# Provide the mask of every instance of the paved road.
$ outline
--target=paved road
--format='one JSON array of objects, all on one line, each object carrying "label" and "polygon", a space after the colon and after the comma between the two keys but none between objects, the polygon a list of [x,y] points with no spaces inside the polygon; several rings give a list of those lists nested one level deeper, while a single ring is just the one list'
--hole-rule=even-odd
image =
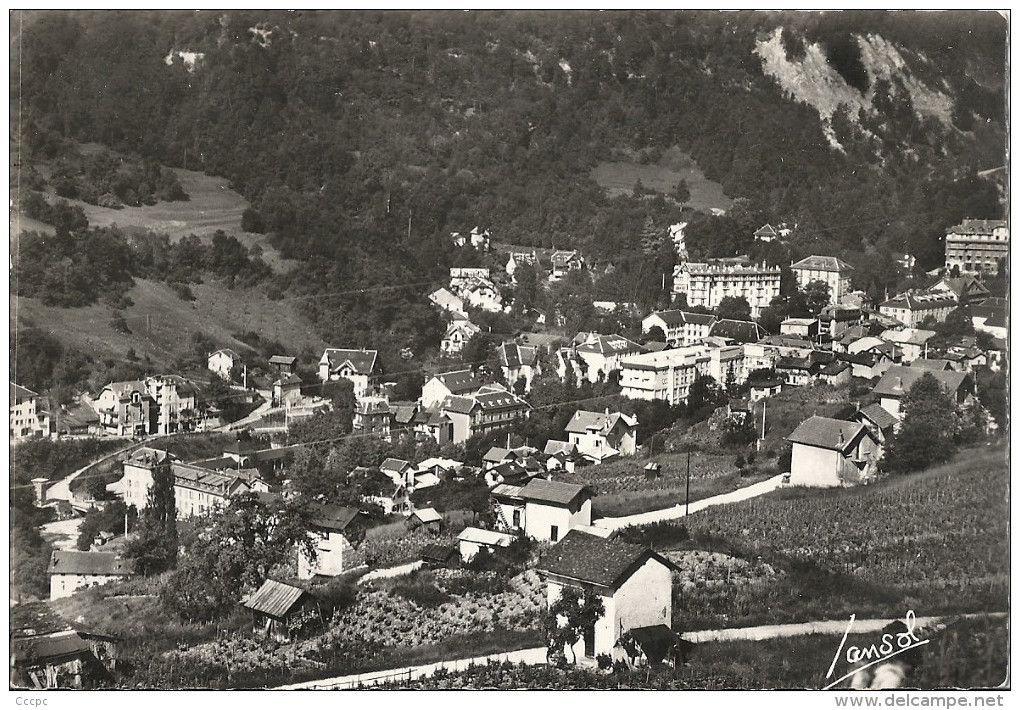
[{"label": "paved road", "polygon": [[[756,497],[776,490],[782,483],[783,475],[781,474],[764,481],[727,493],[693,502],[688,506],[691,514],[712,506],[733,503]],[[593,522],[594,526],[611,530],[618,530],[627,526],[642,525],[656,522],[673,520],[683,517],[687,514],[683,503],[669,508],[617,518],[602,518]]]},{"label": "paved road", "polygon": [[73,472],[66,477],[56,482],[46,490],[46,496],[47,500],[61,500],[70,501],[72,498],[69,486],[72,481],[93,467],[104,462],[116,457],[133,448],[144,445],[145,442],[131,442],[131,443],[107,455],[84,466]]},{"label": "paved road", "polygon": [[213,430],[216,431],[225,431],[241,429],[258,420],[272,411],[283,411],[283,408],[279,407],[274,408],[272,405],[272,393],[267,391],[257,391],[260,396],[262,396],[265,401],[247,416],[235,422],[225,424]]}]

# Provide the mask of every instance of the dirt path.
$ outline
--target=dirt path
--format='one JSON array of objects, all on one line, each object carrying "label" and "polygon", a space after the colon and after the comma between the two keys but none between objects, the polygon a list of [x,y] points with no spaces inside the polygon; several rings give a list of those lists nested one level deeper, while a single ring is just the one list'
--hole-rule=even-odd
[{"label": "dirt path", "polygon": [[46,500],[61,500],[70,501],[72,497],[69,487],[70,483],[78,477],[93,467],[105,462],[122,454],[136,447],[143,446],[146,442],[131,442],[130,444],[84,466],[73,472],[64,478],[58,481],[46,489]]},{"label": "dirt path", "polygon": [[[691,514],[712,506],[738,502],[759,496],[775,490],[782,484],[783,475],[781,474],[764,481],[733,491],[693,502],[688,506]],[[627,526],[642,525],[656,522],[672,520],[684,517],[687,513],[685,504],[679,504],[670,508],[622,517],[614,518],[609,517],[600,519],[593,522],[594,526],[611,530],[618,530]]]}]

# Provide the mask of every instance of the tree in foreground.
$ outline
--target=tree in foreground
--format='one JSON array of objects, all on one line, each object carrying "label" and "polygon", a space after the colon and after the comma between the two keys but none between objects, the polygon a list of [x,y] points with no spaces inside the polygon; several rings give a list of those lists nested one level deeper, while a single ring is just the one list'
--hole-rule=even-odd
[{"label": "tree in foreground", "polygon": [[961,418],[955,403],[932,374],[926,373],[914,383],[904,398],[901,407],[902,426],[889,445],[885,454],[885,466],[889,471],[898,473],[919,470],[948,460],[955,451],[957,439],[961,429]]},{"label": "tree in foreground", "polygon": [[751,320],[751,307],[746,298],[740,297],[726,296],[720,300],[715,313],[716,317],[721,319],[746,320]]},{"label": "tree in foreground", "polygon": [[136,537],[126,545],[125,555],[136,560],[137,570],[144,574],[156,574],[172,568],[176,565],[178,549],[178,538],[176,522],[176,504],[174,488],[174,474],[169,464],[153,468],[153,482],[147,493],[146,505],[139,517],[140,522]]},{"label": "tree in foreground", "polygon": [[[582,592],[575,587],[563,587],[559,596],[550,606],[545,616],[543,623],[546,632],[548,652],[550,656],[561,653],[566,654],[566,649],[570,648],[572,656],[574,646],[586,632],[593,632],[595,624],[606,613],[602,597],[591,589],[586,589]],[[576,656],[572,662],[576,663]]]}]

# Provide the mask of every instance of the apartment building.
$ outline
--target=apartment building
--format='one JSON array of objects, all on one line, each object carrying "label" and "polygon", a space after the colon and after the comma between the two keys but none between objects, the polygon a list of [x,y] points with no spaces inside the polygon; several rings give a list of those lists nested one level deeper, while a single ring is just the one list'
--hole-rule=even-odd
[{"label": "apartment building", "polygon": [[673,292],[686,294],[688,305],[715,309],[725,297],[743,297],[750,304],[752,317],[756,319],[779,293],[781,267],[770,267],[764,264],[727,264],[700,262],[686,262],[675,266],[674,273]]},{"label": "apartment building", "polygon": [[948,273],[956,266],[961,274],[997,274],[999,261],[1008,259],[1009,249],[1009,230],[1005,220],[964,219],[962,223],[946,229],[945,246],[945,266]]}]

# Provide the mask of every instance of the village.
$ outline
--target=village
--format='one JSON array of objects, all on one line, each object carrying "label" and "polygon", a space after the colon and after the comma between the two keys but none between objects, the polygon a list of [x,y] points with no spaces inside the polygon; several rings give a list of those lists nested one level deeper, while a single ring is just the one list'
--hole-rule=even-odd
[{"label": "village", "polygon": [[[477,630],[533,630],[540,615],[552,612],[559,629],[545,634],[542,663],[608,668],[682,663],[689,613],[677,592],[689,571],[676,555],[634,541],[627,531],[654,524],[680,524],[687,516],[786,489],[866,487],[885,478],[906,454],[897,443],[922,390],[931,383],[979,438],[994,437],[999,425],[983,403],[979,373],[1001,373],[1007,364],[1007,301],[984,283],[1008,256],[1009,234],[1004,221],[968,219],[946,231],[944,266],[914,281],[924,285],[876,300],[854,287],[855,269],[837,257],[817,253],[790,264],[797,292],[780,295],[783,269],[743,258],[690,262],[682,223],[669,230],[679,263],[663,285],[673,307],[640,314],[633,304],[595,301],[590,306],[620,327],[604,332],[564,332],[562,313],[533,311],[530,331],[494,333],[486,314],[509,313],[515,287],[527,277],[543,289],[594,268],[579,251],[518,247],[481,228],[449,236],[471,266],[453,267],[427,298],[448,324],[416,400],[398,385],[399,362],[382,367],[377,351],[340,337],[313,362],[279,351],[260,364],[228,347],[209,352],[205,372],[155,374],[83,394],[72,407],[55,407],[27,388],[10,382],[11,445],[42,438],[119,441],[115,452],[61,480],[32,479],[35,505],[52,510],[59,536],[47,565],[50,602],[68,601],[126,584],[142,589],[155,568],[140,552],[138,525],[152,525],[154,505],[162,509],[162,525],[215,536],[224,515],[253,515],[270,529],[284,527],[287,506],[299,506],[298,531],[264,563],[265,575],[232,599],[248,621],[240,636],[272,643],[265,663],[289,649],[317,674],[309,639],[351,639],[333,631],[345,608],[334,599],[340,580],[374,599],[399,588],[420,610],[437,606],[405,587],[430,587],[452,606],[458,604],[454,588],[499,587],[462,603],[494,605]],[[96,687],[117,679],[128,644],[107,631],[56,621],[44,600],[26,599],[12,609],[12,678],[25,687]],[[178,457],[166,443],[176,438],[208,442],[201,457]],[[765,225],[753,234],[756,241],[781,241],[791,228]],[[775,318],[792,296],[805,299],[806,313]],[[171,553],[181,569],[193,549],[183,544]],[[233,422],[222,403],[228,400],[245,405]],[[417,629],[418,621],[401,616],[393,625]],[[514,578],[512,587],[496,583],[492,574]],[[215,401],[205,396],[212,382],[220,393]],[[96,530],[83,544],[79,530]]]}]

